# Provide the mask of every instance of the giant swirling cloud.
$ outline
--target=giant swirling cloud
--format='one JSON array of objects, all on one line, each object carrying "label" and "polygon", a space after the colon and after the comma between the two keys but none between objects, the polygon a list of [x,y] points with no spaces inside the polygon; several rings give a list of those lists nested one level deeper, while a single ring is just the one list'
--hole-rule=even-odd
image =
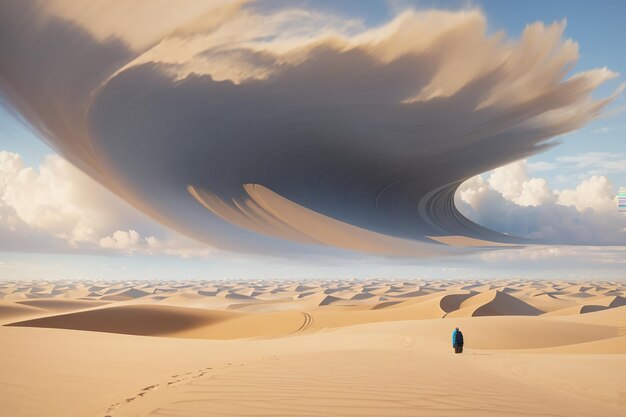
[{"label": "giant swirling cloud", "polygon": [[445,11],[405,11],[378,28],[364,28],[360,22],[312,11],[293,9],[264,11],[252,4],[147,1],[129,2],[92,1],[87,8],[70,1],[4,1],[0,3],[0,86],[4,101],[22,115],[58,152],[89,175],[151,217],[191,237],[228,250],[279,253],[336,248],[383,254],[425,256],[468,251],[468,247],[531,243],[478,226],[459,213],[454,204],[455,190],[467,178],[545,150],[550,138],[577,129],[598,115],[612,98],[592,99],[594,88],[616,75],[605,68],[571,74],[578,55],[578,44],[563,38],[564,23],[531,23],[517,40],[500,33],[489,34],[485,17],[479,10]]}]

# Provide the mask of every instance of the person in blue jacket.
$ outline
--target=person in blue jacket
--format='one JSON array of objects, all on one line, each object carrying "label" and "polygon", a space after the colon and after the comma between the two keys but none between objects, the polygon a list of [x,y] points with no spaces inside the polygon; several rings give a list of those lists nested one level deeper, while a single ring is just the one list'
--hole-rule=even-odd
[{"label": "person in blue jacket", "polygon": [[463,343],[464,345],[463,335],[461,331],[456,326],[452,333],[452,345],[454,349],[456,354],[464,352],[463,351]]}]

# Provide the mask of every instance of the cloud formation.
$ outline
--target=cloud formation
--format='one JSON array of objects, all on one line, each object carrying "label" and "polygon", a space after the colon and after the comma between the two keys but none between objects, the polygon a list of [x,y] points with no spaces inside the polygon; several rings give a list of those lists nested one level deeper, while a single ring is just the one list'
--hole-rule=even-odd
[{"label": "cloud formation", "polygon": [[[610,181],[604,176],[591,176],[572,189],[554,190],[548,188],[546,179],[540,178],[530,178],[528,174],[527,162],[523,160],[496,169],[485,179],[481,176],[473,177],[460,186],[457,195],[457,203],[461,211],[472,220],[498,231],[534,239],[538,243],[553,244],[600,245],[626,245],[626,213],[617,212],[616,192]],[[528,253],[563,253],[563,249],[554,248],[553,252],[537,249]]]},{"label": "cloud formation", "polygon": [[[0,150],[0,250],[53,251],[63,252],[69,250],[95,253],[110,252],[175,255],[185,257],[206,255],[212,252],[212,248],[173,234],[150,221],[85,174],[59,156],[53,155],[47,156],[39,167],[26,166],[19,154]],[[148,237],[142,237],[136,230],[121,231],[126,226],[144,231]]]},{"label": "cloud formation", "polygon": [[[296,8],[262,13],[247,5],[198,2],[173,6],[168,2],[141,2],[130,8],[123,2],[96,1],[89,10],[73,7],[70,1],[47,2],[5,2],[0,7],[0,37],[11,47],[0,49],[0,88],[3,95],[61,154],[100,183],[154,219],[186,235],[224,249],[264,253],[324,252],[331,248],[415,256],[463,253],[477,242],[529,243],[522,239],[477,225],[461,214],[453,203],[456,189],[466,179],[544,150],[550,138],[579,128],[599,114],[612,98],[596,100],[590,96],[596,87],[616,75],[604,67],[567,76],[578,58],[577,43],[563,38],[564,23],[530,24],[519,39],[508,39],[504,33],[488,34],[486,18],[479,10],[445,11],[405,11],[380,27],[366,29],[358,22]],[[539,207],[552,199],[544,182],[531,180],[508,186],[506,177],[497,187],[520,206]],[[108,245],[131,245],[135,238],[123,230],[103,241]],[[312,221],[338,233],[321,235],[310,227]],[[143,16],[138,25],[122,25],[129,13]],[[72,234],[90,233],[79,228]]]}]

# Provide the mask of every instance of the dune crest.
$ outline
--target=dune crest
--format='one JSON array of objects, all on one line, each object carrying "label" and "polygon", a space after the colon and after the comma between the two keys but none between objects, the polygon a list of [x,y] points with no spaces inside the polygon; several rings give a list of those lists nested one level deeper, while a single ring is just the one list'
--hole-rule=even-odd
[{"label": "dune crest", "polygon": [[542,315],[543,311],[507,293],[493,289],[473,296],[460,303],[459,308],[449,313],[449,317],[468,317],[508,315],[515,316],[519,315],[528,316]]},{"label": "dune crest", "polygon": [[306,323],[306,332],[368,323],[415,320],[474,318],[488,316],[527,316],[554,317],[586,316],[593,312],[619,308],[625,305],[625,286],[615,283],[595,282],[583,285],[566,282],[493,281],[489,282],[348,280],[344,281],[311,281],[304,283],[279,281],[149,282],[134,281],[120,282],[35,282],[31,285],[16,282],[4,284],[5,299],[0,307],[0,318],[3,323],[18,327],[42,327],[151,336],[190,338],[223,339],[258,337],[283,337],[299,330]]}]

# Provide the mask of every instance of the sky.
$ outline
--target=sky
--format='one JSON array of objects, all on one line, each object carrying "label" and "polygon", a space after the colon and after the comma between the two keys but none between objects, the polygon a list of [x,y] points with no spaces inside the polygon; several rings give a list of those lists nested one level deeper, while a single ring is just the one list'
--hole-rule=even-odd
[{"label": "sky", "polygon": [[[257,2],[232,10],[190,1],[158,29],[132,26],[132,12],[147,7],[154,19],[167,12],[140,2],[122,11],[131,21],[120,20],[117,12],[84,14],[72,2],[56,1],[35,11],[46,24],[32,24],[30,36],[3,25],[13,48],[4,49],[0,73],[0,276],[5,279],[202,279],[437,278],[626,279],[626,216],[617,212],[616,192],[626,185],[626,111],[621,86],[625,83],[626,59],[620,44],[626,35],[621,17],[626,15],[625,2],[532,1],[519,8],[502,1]],[[457,223],[443,208],[417,215],[416,205],[435,188],[466,179],[452,198],[459,211],[484,229]],[[483,121],[496,114],[504,124],[479,138],[463,133],[495,129]],[[462,236],[476,240],[434,245],[431,236]],[[485,79],[492,95],[462,88]],[[54,30],[61,34],[40,45],[40,30]],[[525,73],[517,70],[539,55],[548,63],[529,66]],[[534,117],[515,115],[523,103]],[[379,190],[375,209],[367,200]],[[554,145],[536,152],[535,145]]]}]

